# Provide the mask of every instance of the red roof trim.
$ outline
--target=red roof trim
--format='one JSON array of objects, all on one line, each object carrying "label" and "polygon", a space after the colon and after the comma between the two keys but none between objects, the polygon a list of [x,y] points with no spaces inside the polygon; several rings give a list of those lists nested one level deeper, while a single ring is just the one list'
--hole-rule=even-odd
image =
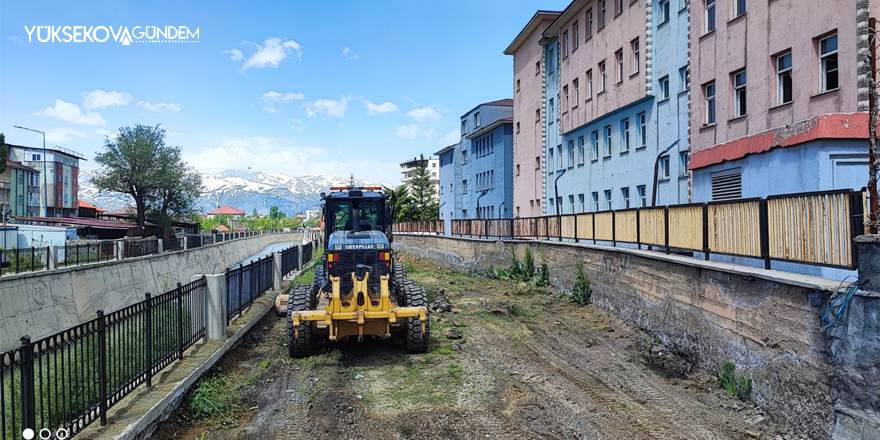
[{"label": "red roof trim", "polygon": [[736,160],[751,154],[759,154],[777,148],[794,146],[807,142],[820,139],[868,139],[868,113],[851,113],[849,114],[824,114],[789,125],[768,130],[757,134],[716,145],[708,149],[693,151],[690,160],[689,169],[694,170],[728,161]]}]

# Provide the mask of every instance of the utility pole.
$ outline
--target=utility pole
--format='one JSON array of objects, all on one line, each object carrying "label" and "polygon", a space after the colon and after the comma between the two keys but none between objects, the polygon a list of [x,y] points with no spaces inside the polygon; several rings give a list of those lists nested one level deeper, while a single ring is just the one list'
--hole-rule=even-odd
[{"label": "utility pole", "polygon": [[876,79],[876,19],[872,17],[869,21],[869,39],[868,50],[870,75],[868,74],[869,92],[869,176],[867,188],[869,201],[869,211],[866,216],[865,222],[869,234],[876,234],[878,230],[878,200],[877,177],[879,165],[878,160],[877,130],[878,120],[878,112],[877,105],[878,95]]}]

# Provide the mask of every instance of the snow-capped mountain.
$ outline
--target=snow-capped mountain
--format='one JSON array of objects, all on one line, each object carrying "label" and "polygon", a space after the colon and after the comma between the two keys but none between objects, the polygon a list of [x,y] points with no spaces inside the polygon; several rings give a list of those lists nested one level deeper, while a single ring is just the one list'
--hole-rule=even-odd
[{"label": "snow-capped mountain", "polygon": [[[331,186],[347,185],[351,178],[305,174],[295,177],[282,174],[255,172],[240,170],[227,170],[211,175],[202,173],[203,191],[199,201],[200,209],[205,213],[219,206],[229,205],[245,211],[249,216],[255,208],[260,214],[268,214],[270,207],[277,205],[281,211],[291,215],[304,212],[320,202],[320,192],[328,192]],[[98,169],[83,171],[80,175],[79,198],[108,211],[133,204],[129,195],[101,192],[90,183]],[[367,182],[355,179],[356,184],[366,186],[393,186],[386,183]]]}]

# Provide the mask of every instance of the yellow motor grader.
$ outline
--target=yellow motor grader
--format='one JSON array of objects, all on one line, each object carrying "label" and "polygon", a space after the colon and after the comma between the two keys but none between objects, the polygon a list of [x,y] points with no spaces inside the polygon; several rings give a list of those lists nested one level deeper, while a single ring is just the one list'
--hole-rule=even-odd
[{"label": "yellow motor grader", "polygon": [[427,299],[424,289],[406,278],[404,265],[398,264],[390,245],[392,240],[392,212],[386,205],[386,198],[379,187],[351,187],[332,187],[329,194],[322,194],[325,235],[324,253],[320,265],[316,267],[314,282],[297,284],[290,293],[287,304],[287,342],[290,355],[297,358],[311,356],[317,337],[326,337],[331,341],[340,341],[356,337],[360,343],[366,337],[386,339],[395,334],[402,334],[407,352],[420,353],[427,351],[429,338],[429,319]]}]

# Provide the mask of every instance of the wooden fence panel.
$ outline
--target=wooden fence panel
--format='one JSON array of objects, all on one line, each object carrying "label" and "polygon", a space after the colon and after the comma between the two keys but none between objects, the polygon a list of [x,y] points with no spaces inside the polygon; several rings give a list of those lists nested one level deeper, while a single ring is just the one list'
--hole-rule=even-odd
[{"label": "wooden fence panel", "polygon": [[703,249],[703,205],[668,206],[669,222],[669,247],[674,248],[686,249],[700,251]]},{"label": "wooden fence panel", "polygon": [[569,239],[573,239],[577,238],[575,233],[576,219],[576,215],[564,215],[561,217],[561,221],[562,231],[561,229],[562,238]]},{"label": "wooden fence panel", "polygon": [[595,215],[595,236],[596,240],[611,241],[613,240],[613,211],[604,211],[593,214]]},{"label": "wooden fence panel", "polygon": [[775,198],[768,199],[768,220],[769,252],[771,259],[803,261],[815,264],[852,267],[852,209],[850,205],[851,197],[849,193],[838,193],[834,194],[822,194]]},{"label": "wooden fence panel", "polygon": [[514,220],[514,236],[518,238],[531,237],[537,237],[537,218],[518,218]]},{"label": "wooden fence panel", "polygon": [[761,258],[760,238],[761,234],[760,225],[760,201],[752,200],[727,203],[708,204],[709,249],[713,253],[717,253],[747,256]]},{"label": "wooden fence panel", "polygon": [[558,216],[553,216],[547,218],[548,224],[548,233],[551,238],[560,237],[560,220]]},{"label": "wooden fence panel", "polygon": [[548,236],[548,217],[541,217],[537,219],[537,230],[538,234],[537,234],[539,238]]},{"label": "wooden fence panel", "polygon": [[593,214],[578,214],[576,217],[577,224],[578,238],[582,240],[593,240]]},{"label": "wooden fence panel", "polygon": [[635,243],[638,241],[637,230],[637,212],[634,208],[630,210],[626,210],[616,211],[615,216],[615,238],[617,242],[624,242]]},{"label": "wooden fence panel", "polygon": [[665,246],[666,225],[665,222],[665,207],[648,207],[639,209],[640,233],[640,243],[661,246]]}]

